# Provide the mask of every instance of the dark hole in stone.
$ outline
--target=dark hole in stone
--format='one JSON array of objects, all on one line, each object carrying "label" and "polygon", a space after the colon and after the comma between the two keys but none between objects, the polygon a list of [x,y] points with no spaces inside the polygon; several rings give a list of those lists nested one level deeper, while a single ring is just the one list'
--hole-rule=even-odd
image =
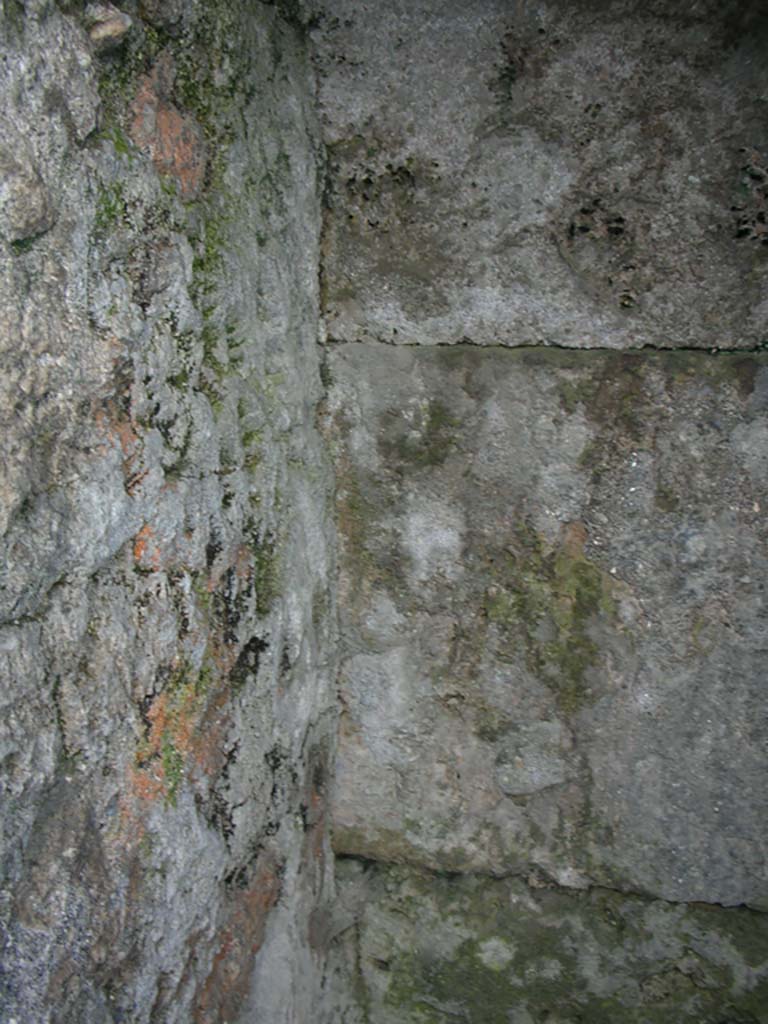
[{"label": "dark hole in stone", "polygon": [[264,639],[254,635],[243,648],[237,660],[230,673],[230,679],[234,687],[239,689],[256,676],[260,663],[261,656],[268,648],[270,644]]}]

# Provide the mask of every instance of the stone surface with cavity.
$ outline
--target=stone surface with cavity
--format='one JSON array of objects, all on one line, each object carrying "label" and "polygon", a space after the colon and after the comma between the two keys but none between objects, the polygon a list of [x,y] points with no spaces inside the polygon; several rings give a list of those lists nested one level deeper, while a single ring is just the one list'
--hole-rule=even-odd
[{"label": "stone surface with cavity", "polygon": [[768,33],[761,5],[702,0],[695,4],[578,3],[560,0],[512,5],[503,0],[423,0],[375,4],[336,0],[314,30],[321,84],[320,102],[330,166],[324,264],[327,328],[333,339],[425,344],[459,343],[624,348],[643,347],[750,348],[766,339],[768,155],[764,136]]}]

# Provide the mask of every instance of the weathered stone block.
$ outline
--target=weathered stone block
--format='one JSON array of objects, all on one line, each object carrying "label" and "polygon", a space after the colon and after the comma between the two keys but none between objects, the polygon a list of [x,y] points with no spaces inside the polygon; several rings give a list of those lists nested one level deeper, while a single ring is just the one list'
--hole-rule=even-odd
[{"label": "weathered stone block", "polygon": [[691,6],[657,3],[580,4],[563,0],[511,5],[505,0],[426,0],[361,8],[354,0],[336,0],[314,33],[330,171],[324,262],[325,306],[329,336],[346,341],[365,339],[411,344],[556,345],[615,348],[660,347],[749,348],[766,340],[768,158],[764,138],[768,22],[762,3],[725,4],[710,0]]},{"label": "weathered stone block", "polygon": [[763,593],[767,553],[764,526],[768,465],[760,454],[767,424],[768,358],[756,355],[574,353],[461,346],[437,349],[349,344],[329,349],[329,423],[338,469],[337,510],[342,539],[341,585],[345,656],[341,678],[342,722],[334,813],[337,852],[452,871],[505,875],[537,868],[566,886],[608,885],[670,899],[767,906],[762,864],[766,838]]},{"label": "weathered stone block", "polygon": [[359,966],[359,1005],[365,1007],[365,1016],[339,1004],[338,1024],[358,1024],[362,1020],[385,1024],[437,1024],[457,1020],[472,1024],[537,1024],[541,1022],[607,1024],[687,1024],[764,1021],[768,996],[768,922],[765,916],[742,908],[726,910],[698,904],[678,905],[597,888],[585,894],[517,879],[438,875],[416,869],[341,861],[338,874],[348,907],[356,906],[360,926],[347,932],[336,954],[336,968],[343,971],[349,961]]}]

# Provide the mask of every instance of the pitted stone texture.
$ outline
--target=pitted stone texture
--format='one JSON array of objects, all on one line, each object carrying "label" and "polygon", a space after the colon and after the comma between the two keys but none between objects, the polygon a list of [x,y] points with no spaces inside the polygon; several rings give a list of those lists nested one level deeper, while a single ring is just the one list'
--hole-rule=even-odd
[{"label": "pitted stone texture", "polygon": [[620,348],[652,347],[750,348],[765,342],[768,317],[768,156],[764,137],[768,20],[763,3],[636,4],[619,0],[602,4],[552,0],[532,5],[490,0],[371,3],[337,0],[324,4],[314,36],[330,171],[324,265],[326,330],[332,339],[428,344],[460,343]]},{"label": "pitted stone texture", "polygon": [[[545,885],[538,879],[493,879],[476,876],[434,876],[419,870],[342,861],[338,866],[344,901],[358,924],[341,935],[332,963],[344,978],[327,1024],[426,1024],[458,1020],[471,1024],[537,1024],[541,1021],[640,1024],[720,1024],[725,1021],[764,1023],[768,1001],[768,917],[748,910],[675,905],[599,889],[584,894]],[[345,988],[350,964],[366,1014],[345,1005]]]},{"label": "pitted stone texture", "polygon": [[[1,20],[0,166],[8,172],[0,186],[0,418],[5,452],[0,476],[0,797],[2,827],[0,901],[0,1019],[28,1024],[202,1024],[235,1019],[251,998],[260,952],[271,966],[269,998],[291,1000],[297,1020],[310,1020],[324,952],[310,947],[306,921],[331,894],[325,804],[334,730],[329,470],[313,420],[320,389],[316,347],[318,320],[319,151],[311,71],[299,32],[267,5],[187,4],[175,39],[148,30],[131,4],[132,27],[117,50],[95,57],[83,4],[6,3]],[[295,937],[290,952],[277,945],[275,930]],[[142,132],[130,139],[139,106]]]},{"label": "pitted stone texture", "polygon": [[185,5],[182,0],[140,0],[139,9],[142,16],[151,24],[158,28],[164,29],[172,34],[178,32],[185,13]]},{"label": "pitted stone texture", "polygon": [[421,864],[440,870],[506,874],[537,866],[564,885],[609,884],[671,899],[768,906],[763,866],[766,840],[764,683],[767,465],[759,441],[767,426],[768,359],[749,355],[591,353],[447,347],[437,349],[350,344],[329,348],[329,422],[338,470],[337,514],[343,545],[341,585],[345,656],[341,678],[342,722],[334,812],[336,850],[343,854]]}]

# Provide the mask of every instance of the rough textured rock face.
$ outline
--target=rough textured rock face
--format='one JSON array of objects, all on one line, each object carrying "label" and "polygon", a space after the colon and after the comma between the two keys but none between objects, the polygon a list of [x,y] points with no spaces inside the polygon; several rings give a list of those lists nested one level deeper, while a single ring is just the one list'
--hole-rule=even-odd
[{"label": "rough textured rock face", "polygon": [[333,174],[324,266],[328,331],[337,340],[368,338],[397,343],[551,344],[578,347],[749,347],[766,339],[766,238],[765,54],[768,38],[763,5],[705,0],[692,4],[554,1],[532,4],[497,0],[366,3],[336,0],[317,31],[322,107]]},{"label": "rough textured rock face", "polygon": [[3,1024],[618,1024],[768,1024],[768,925],[765,678],[768,467],[768,121],[768,19],[762,3],[571,2],[286,0],[282,2],[5,0],[0,19],[0,418],[5,448],[0,477],[1,1017]]},{"label": "rough textured rock face", "polygon": [[[615,972],[610,955],[622,928],[598,926],[594,901],[574,889],[634,894],[625,906],[634,923],[652,897],[670,901],[659,913],[655,942],[682,948],[688,917],[678,920],[671,907],[689,902],[768,908],[764,868],[765,830],[764,614],[766,469],[761,438],[767,430],[768,360],[760,355],[657,354],[340,345],[327,360],[339,485],[345,656],[341,676],[342,717],[333,815],[336,852],[384,864],[410,864],[435,872],[436,895],[422,872],[408,891],[412,933],[389,928],[399,905],[384,874],[374,870],[360,940],[373,1021],[440,1020],[455,1006],[459,1019],[507,1021],[507,1012],[571,1009],[596,1020],[709,1020],[720,999],[744,1008],[768,1005],[768,967],[735,952],[732,987],[688,979],[679,992],[651,986],[638,1002],[639,978],[681,970],[672,953],[625,946]],[[476,994],[466,997],[455,950],[511,941],[516,955],[473,976]],[[547,1003],[541,955],[524,941],[527,927],[542,929],[560,989]],[[723,916],[761,949],[768,936],[766,915],[744,911]],[[603,955],[571,969],[568,953],[584,928]],[[486,1017],[484,990],[496,971],[499,1009]],[[487,905],[502,908],[512,900],[508,923],[486,921]],[[537,888],[553,892],[538,910]],[[376,966],[376,958],[394,966],[389,975]],[[424,999],[436,1013],[417,1012]]]},{"label": "rough textured rock face", "polygon": [[329,157],[323,272],[328,351],[327,429],[336,466],[342,627],[341,721],[332,816],[342,895],[335,972],[337,1021],[388,1022],[766,1022],[768,1010],[765,764],[766,385],[765,108],[768,24],[758,5],[586,3],[350,4],[340,1],[315,29],[321,110]]},{"label": "rough textured rock face", "polygon": [[326,897],[330,866],[324,822],[328,767],[333,745],[329,483],[312,411],[321,390],[316,357],[320,153],[313,110],[313,87],[300,26],[264,4],[80,5],[31,0],[3,5],[0,136],[0,333],[2,337],[2,714],[0,718],[3,838],[1,1019],[5,1022],[188,1022],[309,1020],[322,954],[310,948],[310,914]]},{"label": "rough textured rock face", "polygon": [[342,1009],[336,1021],[435,1024],[455,1020],[499,1024],[533,1024],[538,1021],[651,1024],[685,1021],[763,1021],[768,988],[765,975],[768,941],[765,917],[743,908],[724,910],[701,904],[673,904],[596,887],[584,893],[527,884],[522,878],[489,879],[475,874],[437,875],[410,867],[364,866],[355,860],[339,862],[338,876],[347,911],[358,919],[357,945],[350,944],[348,955],[360,973],[359,1003]]}]

